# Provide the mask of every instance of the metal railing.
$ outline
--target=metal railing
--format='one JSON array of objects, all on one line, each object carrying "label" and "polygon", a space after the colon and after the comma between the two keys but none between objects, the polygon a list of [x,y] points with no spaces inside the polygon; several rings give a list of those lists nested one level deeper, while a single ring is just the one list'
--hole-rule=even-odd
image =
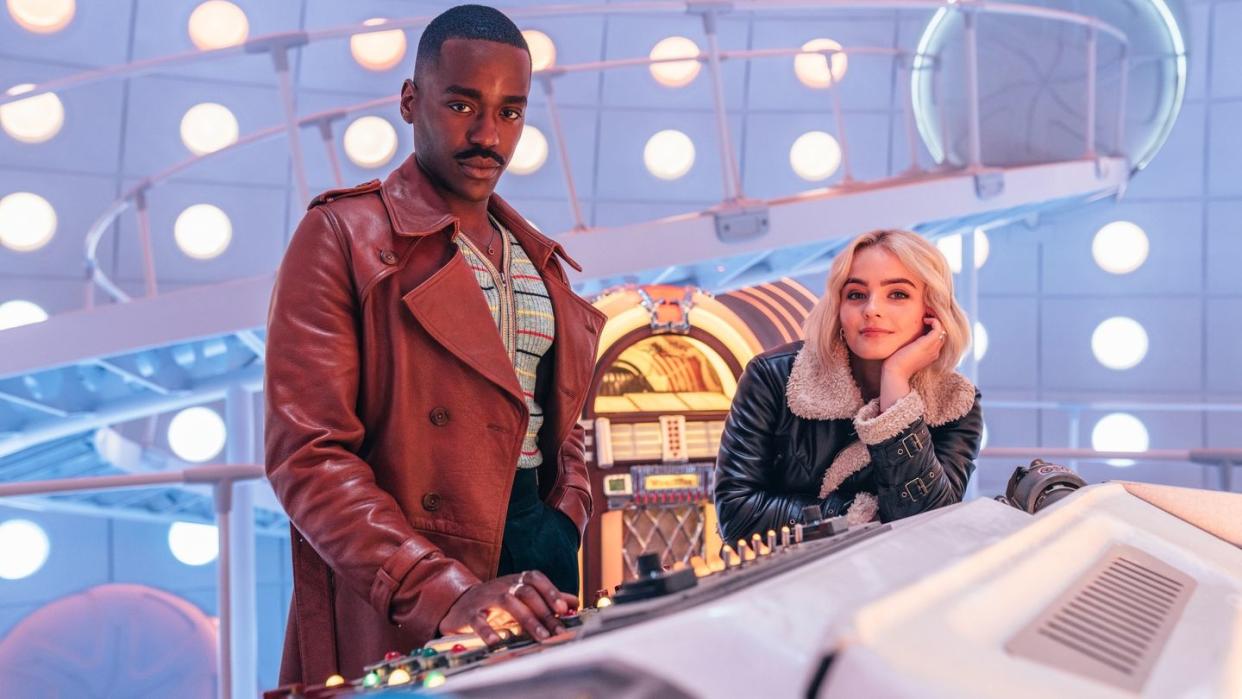
[{"label": "metal railing", "polygon": [[[254,552],[253,509],[248,506],[234,508],[234,484],[265,478],[264,467],[256,465],[214,465],[160,473],[119,475],[61,479],[0,484],[0,500],[7,497],[139,488],[166,485],[206,484],[212,486],[218,531],[217,536],[219,554],[217,599],[219,624],[218,635],[219,696],[226,699],[233,695],[234,647],[235,623],[233,605],[234,579],[239,575],[253,583],[254,571]],[[247,630],[243,635],[253,636],[255,621],[251,604],[250,616],[242,621]],[[240,561],[248,570],[234,571],[234,561]],[[234,534],[234,528],[245,530],[239,535]],[[253,589],[248,597],[253,600]]]},{"label": "metal railing", "polygon": [[[1210,414],[1217,413],[1242,413],[1242,403],[1141,401],[989,400],[983,402],[987,410],[1024,410],[1053,411],[1065,414],[1068,421],[1068,448],[1035,448],[1056,458],[1070,459],[1068,466],[1074,468],[1079,460],[1110,459],[1171,461],[1195,463],[1218,469],[1220,490],[1232,491],[1233,466],[1242,464],[1242,449],[1214,448],[1209,447],[1178,450],[1148,450],[1141,452],[1106,452],[1083,448],[1082,419],[1085,412],[1101,413],[1122,412],[1128,413],[1161,412]],[[980,458],[1021,456],[1032,452],[1006,447],[995,447],[984,450]]]},{"label": "metal railing", "polygon": [[1110,461],[1114,460],[1192,463],[1218,469],[1219,491],[1233,492],[1233,468],[1242,464],[1242,449],[1162,449],[1139,451],[1113,451],[1078,448],[1034,447],[987,447],[980,452],[979,459],[1022,459],[1026,458],[1065,459],[1069,468],[1074,469],[1079,461]]},{"label": "metal railing", "polygon": [[[913,98],[915,83],[926,72],[944,81],[936,56],[886,47],[849,47],[810,52],[795,48],[731,51],[721,50],[716,37],[720,18],[731,12],[761,13],[765,16],[808,10],[923,10],[934,13],[933,23],[949,13],[960,13],[965,20],[965,36],[968,57],[964,79],[968,95],[968,173],[986,166],[980,140],[976,14],[994,14],[1054,21],[1087,28],[1086,141],[1082,157],[1095,158],[1096,83],[1098,36],[1102,33],[1115,39],[1123,46],[1122,89],[1124,93],[1128,41],[1123,31],[1092,17],[1043,7],[969,0],[878,0],[862,4],[855,0],[757,0],[729,3],[712,0],[691,0],[684,2],[644,2],[514,9],[508,12],[517,21],[557,17],[657,14],[701,16],[708,49],[695,58],[631,58],[552,67],[534,74],[544,93],[554,142],[566,184],[574,231],[588,230],[570,165],[570,158],[554,96],[554,81],[564,75],[696,60],[706,65],[709,74],[722,174],[721,210],[741,208],[746,202],[729,124],[721,72],[722,62],[821,53],[829,63],[837,53],[849,56],[878,55],[898,57],[906,84],[902,104],[910,164],[904,176],[919,174],[918,126]],[[185,53],[88,71],[40,84],[20,95],[0,96],[0,105],[42,93],[169,68],[249,54],[267,54],[275,71],[284,123],[246,134],[226,148],[180,162],[137,183],[106,208],[86,233],[85,248],[87,282],[85,306],[93,306],[95,285],[119,302],[131,298],[100,269],[97,254],[101,237],[127,208],[135,208],[142,253],[145,294],[153,297],[158,291],[147,200],[152,188],[200,162],[283,135],[288,139],[296,189],[302,202],[310,199],[300,136],[301,128],[318,128],[336,184],[343,184],[332,124],[346,115],[396,103],[396,96],[363,102],[300,117],[296,114],[288,52],[313,43],[381,31],[422,27],[432,18],[425,16],[367,25],[347,25],[320,30],[277,33],[256,37],[237,47]],[[836,135],[841,151],[842,188],[855,183],[840,91],[829,68],[829,93]],[[1117,119],[1116,148],[1121,148],[1125,120]],[[950,166],[946,148],[937,163]],[[254,336],[241,338],[249,345],[261,346]]]}]

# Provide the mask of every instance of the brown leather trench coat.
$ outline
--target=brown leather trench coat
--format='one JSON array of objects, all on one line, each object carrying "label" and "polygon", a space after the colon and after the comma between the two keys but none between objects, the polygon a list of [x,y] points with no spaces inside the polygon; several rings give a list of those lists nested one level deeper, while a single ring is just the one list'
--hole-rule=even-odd
[{"label": "brown leather trench coat", "polygon": [[[266,471],[291,520],[294,585],[280,683],[317,683],[336,673],[355,678],[390,650],[407,652],[437,635],[438,622],[468,586],[496,575],[510,489],[529,416],[518,380],[474,276],[451,238],[459,225],[412,156],[385,180],[317,196],[292,238],[276,279],[268,323],[266,377]],[[591,511],[590,488],[583,460],[583,432],[577,422],[588,392],[603,315],[569,288],[559,258],[576,267],[558,244],[542,236],[496,195],[488,208],[517,237],[541,273],[554,307],[556,340],[540,367],[547,375],[541,443],[544,459],[539,475],[541,497],[584,529]]]}]

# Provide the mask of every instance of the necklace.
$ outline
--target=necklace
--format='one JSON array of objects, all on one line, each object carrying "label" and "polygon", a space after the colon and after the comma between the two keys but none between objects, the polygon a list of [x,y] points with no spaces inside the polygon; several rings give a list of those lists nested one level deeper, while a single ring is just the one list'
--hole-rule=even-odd
[{"label": "necklace", "polygon": [[495,255],[495,250],[494,243],[498,232],[495,224],[491,222],[490,217],[489,218],[489,223],[492,229],[492,235],[489,241],[487,248],[487,252],[489,256]]}]

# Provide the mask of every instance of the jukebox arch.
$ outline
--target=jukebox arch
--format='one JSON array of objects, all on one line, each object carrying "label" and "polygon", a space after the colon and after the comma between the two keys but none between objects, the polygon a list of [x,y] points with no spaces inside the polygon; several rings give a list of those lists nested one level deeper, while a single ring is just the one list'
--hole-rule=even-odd
[{"label": "jukebox arch", "polygon": [[726,416],[744,366],[758,353],[801,337],[801,326],[817,298],[796,280],[783,280],[714,296],[696,288],[668,285],[630,286],[603,293],[593,303],[609,317],[601,333],[593,379],[582,417],[587,434],[587,463],[596,507],[583,544],[583,591],[590,601],[636,575],[638,555],[657,552],[666,566],[710,565],[717,561],[720,544],[713,501],[715,459]]}]

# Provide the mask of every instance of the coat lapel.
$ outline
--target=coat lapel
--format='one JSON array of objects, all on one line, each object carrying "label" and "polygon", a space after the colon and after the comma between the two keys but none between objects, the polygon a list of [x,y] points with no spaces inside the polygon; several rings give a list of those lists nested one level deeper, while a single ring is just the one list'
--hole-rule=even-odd
[{"label": "coat lapel", "polygon": [[523,395],[512,362],[506,351],[474,274],[459,251],[438,270],[403,297],[405,305],[428,334],[456,357],[513,396],[515,400],[524,405]]},{"label": "coat lapel", "polygon": [[[381,194],[396,236],[429,240],[443,235],[453,254],[437,269],[434,255],[422,255],[432,266],[410,272],[421,281],[403,297],[406,306],[432,337],[454,355],[525,404],[515,372],[477,282],[450,237],[458,232],[458,222],[412,155],[382,183]],[[498,195],[492,194],[488,210],[516,236],[543,279],[553,306],[556,327],[554,380],[554,396],[547,397],[545,408],[555,412],[558,442],[563,442],[576,420],[592,376],[597,341],[606,316],[571,290],[554,256],[581,270],[556,242],[537,232]]]},{"label": "coat lapel", "polygon": [[566,284],[552,274],[544,273],[544,282],[553,306],[556,331],[555,363],[553,369],[553,386],[557,395],[546,407],[555,421],[557,444],[563,443],[578,418],[593,375],[598,337],[605,321],[604,315],[579,296]]}]

